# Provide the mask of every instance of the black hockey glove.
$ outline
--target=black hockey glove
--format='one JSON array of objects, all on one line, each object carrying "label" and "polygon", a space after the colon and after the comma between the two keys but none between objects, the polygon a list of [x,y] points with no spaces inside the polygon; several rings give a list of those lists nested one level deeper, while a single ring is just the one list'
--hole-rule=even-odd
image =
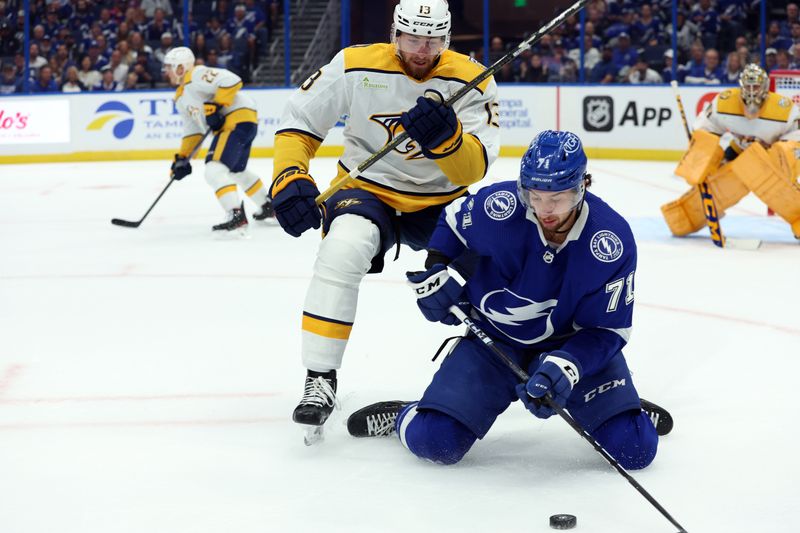
[{"label": "black hockey glove", "polygon": [[441,98],[435,99],[419,97],[416,105],[401,115],[400,122],[411,138],[419,143],[425,156],[434,159],[444,157],[458,149],[462,142],[462,128],[452,107],[442,104]]},{"label": "black hockey glove", "polygon": [[320,192],[311,176],[304,170],[293,166],[283,171],[272,184],[270,194],[275,215],[282,228],[293,237],[298,237],[309,228],[320,228],[322,216],[321,212],[315,201]]},{"label": "black hockey glove", "polygon": [[204,109],[206,122],[210,129],[215,132],[219,131],[224,126],[225,116],[222,112],[222,106],[213,102],[206,102],[204,105]]},{"label": "black hockey glove", "polygon": [[176,180],[180,180],[192,173],[192,168],[188,158],[175,154],[174,161],[171,166],[171,177]]}]

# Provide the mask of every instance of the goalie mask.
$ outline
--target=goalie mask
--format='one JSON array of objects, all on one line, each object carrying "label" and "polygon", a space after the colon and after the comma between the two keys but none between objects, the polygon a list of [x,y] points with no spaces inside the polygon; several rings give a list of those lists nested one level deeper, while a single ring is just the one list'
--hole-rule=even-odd
[{"label": "goalie mask", "polygon": [[421,54],[433,56],[437,56],[447,49],[450,41],[451,19],[448,2],[444,0],[400,0],[399,4],[395,7],[391,32],[391,41],[399,51],[411,54]]},{"label": "goalie mask", "polygon": [[765,71],[756,64],[752,63],[745,66],[739,78],[739,82],[741,89],[741,98],[744,104],[745,110],[745,116],[749,119],[757,118],[760,109],[769,94],[769,79]]}]

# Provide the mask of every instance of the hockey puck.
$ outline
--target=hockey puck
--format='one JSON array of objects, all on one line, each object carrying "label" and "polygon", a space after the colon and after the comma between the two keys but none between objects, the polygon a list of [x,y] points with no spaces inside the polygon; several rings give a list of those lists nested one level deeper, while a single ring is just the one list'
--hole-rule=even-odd
[{"label": "hockey puck", "polygon": [[575,527],[577,522],[576,516],[568,514],[558,514],[550,516],[550,526],[552,529],[563,530],[571,529]]}]

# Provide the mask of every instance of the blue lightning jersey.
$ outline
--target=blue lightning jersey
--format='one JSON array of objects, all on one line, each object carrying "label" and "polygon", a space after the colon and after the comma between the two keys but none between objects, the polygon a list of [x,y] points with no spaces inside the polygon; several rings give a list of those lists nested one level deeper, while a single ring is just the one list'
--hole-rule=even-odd
[{"label": "blue lightning jersey", "polygon": [[628,341],[632,325],[634,272],[636,267],[636,246],[629,224],[601,199],[587,191],[579,216],[563,244],[555,246],[547,242],[535,217],[518,198],[516,181],[507,181],[483,188],[475,194],[455,200],[443,211],[429,245],[451,258],[457,258],[467,249],[478,256],[477,266],[467,282],[467,295],[474,308],[472,317],[494,338],[517,347],[543,352],[558,349],[567,351],[580,362],[584,377],[599,372]]}]

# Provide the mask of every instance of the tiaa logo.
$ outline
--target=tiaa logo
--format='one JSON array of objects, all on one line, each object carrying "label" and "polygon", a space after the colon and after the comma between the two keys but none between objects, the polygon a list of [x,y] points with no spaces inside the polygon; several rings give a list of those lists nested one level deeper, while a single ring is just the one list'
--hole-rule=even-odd
[{"label": "tiaa logo", "polygon": [[96,118],[85,128],[89,131],[97,131],[101,130],[110,122],[116,121],[112,130],[113,135],[118,139],[123,139],[130,135],[134,125],[133,113],[127,105],[118,101],[108,101],[99,106],[95,112]]}]

